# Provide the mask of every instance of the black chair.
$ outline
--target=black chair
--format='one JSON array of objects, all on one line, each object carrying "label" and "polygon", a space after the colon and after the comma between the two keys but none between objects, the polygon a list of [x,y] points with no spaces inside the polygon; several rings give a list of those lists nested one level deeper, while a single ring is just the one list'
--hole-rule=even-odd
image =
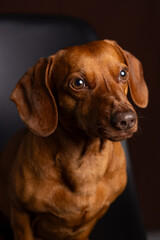
[{"label": "black chair", "polygon": [[[9,97],[13,89],[17,82],[27,69],[31,66],[41,57],[46,57],[54,53],[60,49],[69,46],[81,44],[99,39],[93,30],[89,25],[82,21],[74,18],[53,16],[12,16],[4,15],[0,17],[0,150],[2,149],[13,133],[23,126],[23,124],[19,117],[16,109],[12,102],[9,101]],[[91,240],[116,240],[120,239],[125,240],[146,240],[145,232],[137,200],[131,172],[129,156],[127,150],[126,143],[123,143],[127,155],[128,169],[128,184],[125,191],[112,205],[107,213],[99,222],[91,235]],[[12,239],[11,229],[5,223],[0,225],[0,232],[6,236],[6,239]]]}]

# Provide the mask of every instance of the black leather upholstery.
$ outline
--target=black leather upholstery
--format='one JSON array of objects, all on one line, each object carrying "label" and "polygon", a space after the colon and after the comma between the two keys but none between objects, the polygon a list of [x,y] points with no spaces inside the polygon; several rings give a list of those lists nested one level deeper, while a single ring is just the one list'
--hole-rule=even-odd
[{"label": "black leather upholstery", "polygon": [[[9,101],[9,97],[17,82],[27,69],[31,66],[41,57],[46,57],[54,53],[58,50],[65,47],[85,43],[98,39],[97,35],[94,32],[85,22],[72,18],[65,17],[39,16],[0,16],[0,148],[1,150],[11,135],[23,126],[16,109],[13,103]],[[145,234],[133,184],[131,171],[129,165],[129,156],[127,152],[126,143],[123,144],[128,157],[128,186],[124,193],[117,199],[103,219],[98,223],[90,238],[93,240],[145,240]],[[8,234],[8,230],[5,230],[1,225],[0,230]],[[11,236],[7,238],[11,240]]]}]

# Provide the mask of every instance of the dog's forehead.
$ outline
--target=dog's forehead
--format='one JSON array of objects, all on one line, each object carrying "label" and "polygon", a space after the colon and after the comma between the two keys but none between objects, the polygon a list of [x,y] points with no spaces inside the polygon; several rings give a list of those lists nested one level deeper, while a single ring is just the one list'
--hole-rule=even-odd
[{"label": "dog's forehead", "polygon": [[109,66],[111,62],[119,63],[120,62],[124,62],[124,59],[122,55],[118,49],[116,47],[109,43],[104,41],[97,41],[78,46],[68,48],[66,51],[65,56],[67,61],[73,66],[79,66],[88,67],[88,65],[93,66],[95,66],[93,64],[98,62],[100,64],[105,65],[109,64]]},{"label": "dog's forehead", "polygon": [[[92,83],[97,82],[101,82],[101,79],[106,79],[115,74],[117,75],[119,72],[120,65],[125,63],[125,60],[122,54],[114,45],[109,43],[105,41],[97,41],[78,46],[75,46],[64,49],[57,53],[55,60],[55,68],[57,71],[53,74],[58,74],[59,80],[66,81],[68,75],[70,77],[74,75],[77,77],[83,77]],[[63,66],[63,71],[61,70]]]}]

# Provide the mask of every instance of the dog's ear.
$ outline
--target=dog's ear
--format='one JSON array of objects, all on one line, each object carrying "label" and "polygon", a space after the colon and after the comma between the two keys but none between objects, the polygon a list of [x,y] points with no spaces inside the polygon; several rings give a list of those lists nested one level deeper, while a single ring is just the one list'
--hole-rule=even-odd
[{"label": "dog's ear", "polygon": [[49,83],[53,66],[54,56],[47,58],[41,58],[34,66],[30,68],[20,80],[13,91],[10,98],[16,105],[21,118],[26,125],[31,131],[40,136],[46,137],[53,133],[57,126],[58,119],[58,115],[56,103],[53,95],[50,88]]},{"label": "dog's ear", "polygon": [[129,69],[130,78],[129,79],[129,85],[131,96],[136,105],[142,108],[143,108],[147,107],[148,103],[148,89],[144,79],[143,72],[143,68],[141,63],[137,58],[127,51],[124,51],[127,61]]},{"label": "dog's ear", "polygon": [[140,107],[143,108],[147,107],[148,103],[148,89],[144,79],[143,72],[142,64],[141,63],[137,58],[127,51],[123,50],[115,41],[108,40],[104,40],[107,42],[111,44],[117,48],[125,59],[127,65],[128,65],[130,77],[129,78],[129,85],[131,96],[135,104]]}]

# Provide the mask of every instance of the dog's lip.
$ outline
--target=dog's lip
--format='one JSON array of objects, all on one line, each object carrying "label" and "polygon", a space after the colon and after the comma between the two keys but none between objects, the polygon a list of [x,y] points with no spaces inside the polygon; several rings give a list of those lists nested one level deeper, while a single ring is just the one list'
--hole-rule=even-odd
[{"label": "dog's lip", "polygon": [[109,136],[111,137],[109,139],[113,141],[121,141],[126,139],[132,137],[132,136],[134,132],[126,133],[128,132],[122,132],[121,134],[113,136]]},{"label": "dog's lip", "polygon": [[100,136],[105,139],[108,139],[114,141],[121,141],[126,139],[132,137],[132,136],[137,130],[137,126],[134,127],[134,128],[126,130],[116,130],[112,128],[111,127],[109,131],[105,130],[105,128],[101,128],[101,133],[99,133],[99,137]]}]

